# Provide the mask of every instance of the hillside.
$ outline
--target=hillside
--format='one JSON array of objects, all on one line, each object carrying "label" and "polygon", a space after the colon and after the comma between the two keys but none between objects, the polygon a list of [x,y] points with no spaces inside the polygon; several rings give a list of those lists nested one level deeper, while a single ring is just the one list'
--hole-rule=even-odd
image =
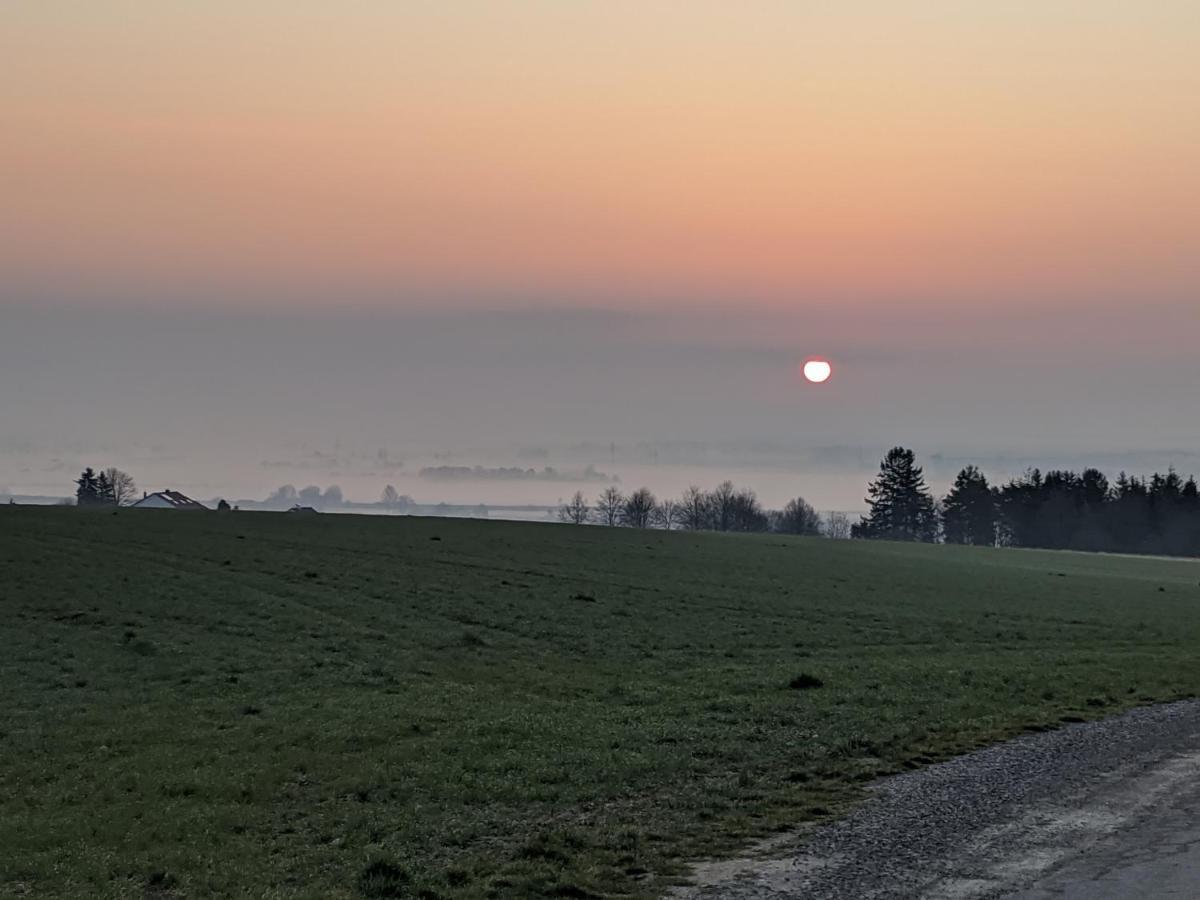
[{"label": "hillside", "polygon": [[1200,684],[1200,565],[1190,562],[1068,554],[437,519],[2,507],[0,511],[0,668],[0,895],[44,897],[566,897],[657,892],[685,858],[726,850],[786,825],[830,815],[853,800],[862,781],[1028,729],[1103,715],[1132,704],[1193,695]]}]

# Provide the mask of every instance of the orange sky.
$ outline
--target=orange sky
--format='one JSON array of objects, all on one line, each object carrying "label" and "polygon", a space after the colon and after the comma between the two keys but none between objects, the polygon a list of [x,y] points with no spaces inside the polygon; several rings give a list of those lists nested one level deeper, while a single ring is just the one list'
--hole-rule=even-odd
[{"label": "orange sky", "polygon": [[1130,298],[1185,308],[1200,281],[1200,5],[1192,0],[1046,0],[1040,3],[872,2],[414,2],[41,0],[8,4],[0,17],[0,261],[6,298],[53,296],[97,303],[116,297],[273,304],[437,306],[704,304],[739,303],[788,308],[830,302],[871,306],[912,297],[931,304],[1090,305]]}]

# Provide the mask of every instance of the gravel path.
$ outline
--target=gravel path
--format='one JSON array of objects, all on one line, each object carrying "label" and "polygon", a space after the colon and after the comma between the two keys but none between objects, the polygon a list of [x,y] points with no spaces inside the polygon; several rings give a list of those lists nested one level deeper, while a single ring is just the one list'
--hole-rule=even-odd
[{"label": "gravel path", "polygon": [[674,891],[676,900],[809,900],[883,900],[889,898],[936,900],[1171,897],[1200,897],[1200,823],[1193,824],[1193,812],[1200,809],[1200,700],[1137,709],[1100,722],[1073,724],[1054,731],[1028,735],[956,759],[877,782],[870,799],[844,819],[815,831],[786,850],[779,846],[765,854],[697,866],[694,887]]}]

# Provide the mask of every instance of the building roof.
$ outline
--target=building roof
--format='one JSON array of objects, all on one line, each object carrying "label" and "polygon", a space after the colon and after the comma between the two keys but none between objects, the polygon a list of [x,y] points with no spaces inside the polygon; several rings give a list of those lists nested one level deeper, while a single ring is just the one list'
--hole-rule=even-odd
[{"label": "building roof", "polygon": [[155,499],[173,508],[180,509],[193,509],[197,510],[208,509],[204,505],[179,492],[168,489],[166,490],[147,495],[132,505],[133,507],[154,505],[147,502]]}]

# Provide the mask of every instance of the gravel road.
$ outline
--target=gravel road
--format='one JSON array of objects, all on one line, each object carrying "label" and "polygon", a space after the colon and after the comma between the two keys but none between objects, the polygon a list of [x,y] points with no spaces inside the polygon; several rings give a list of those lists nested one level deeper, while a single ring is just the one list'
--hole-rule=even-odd
[{"label": "gravel road", "polygon": [[816,900],[916,900],[977,900],[994,897],[1009,900],[1110,900],[1152,897],[1200,897],[1200,821],[1192,815],[1200,809],[1200,701],[1184,701],[1136,710],[1103,721],[1068,725],[1058,730],[1028,735],[934,766],[882,780],[872,788],[872,797],[848,816],[784,847],[738,859],[702,864],[695,869],[695,886],[674,891],[675,900]]}]

